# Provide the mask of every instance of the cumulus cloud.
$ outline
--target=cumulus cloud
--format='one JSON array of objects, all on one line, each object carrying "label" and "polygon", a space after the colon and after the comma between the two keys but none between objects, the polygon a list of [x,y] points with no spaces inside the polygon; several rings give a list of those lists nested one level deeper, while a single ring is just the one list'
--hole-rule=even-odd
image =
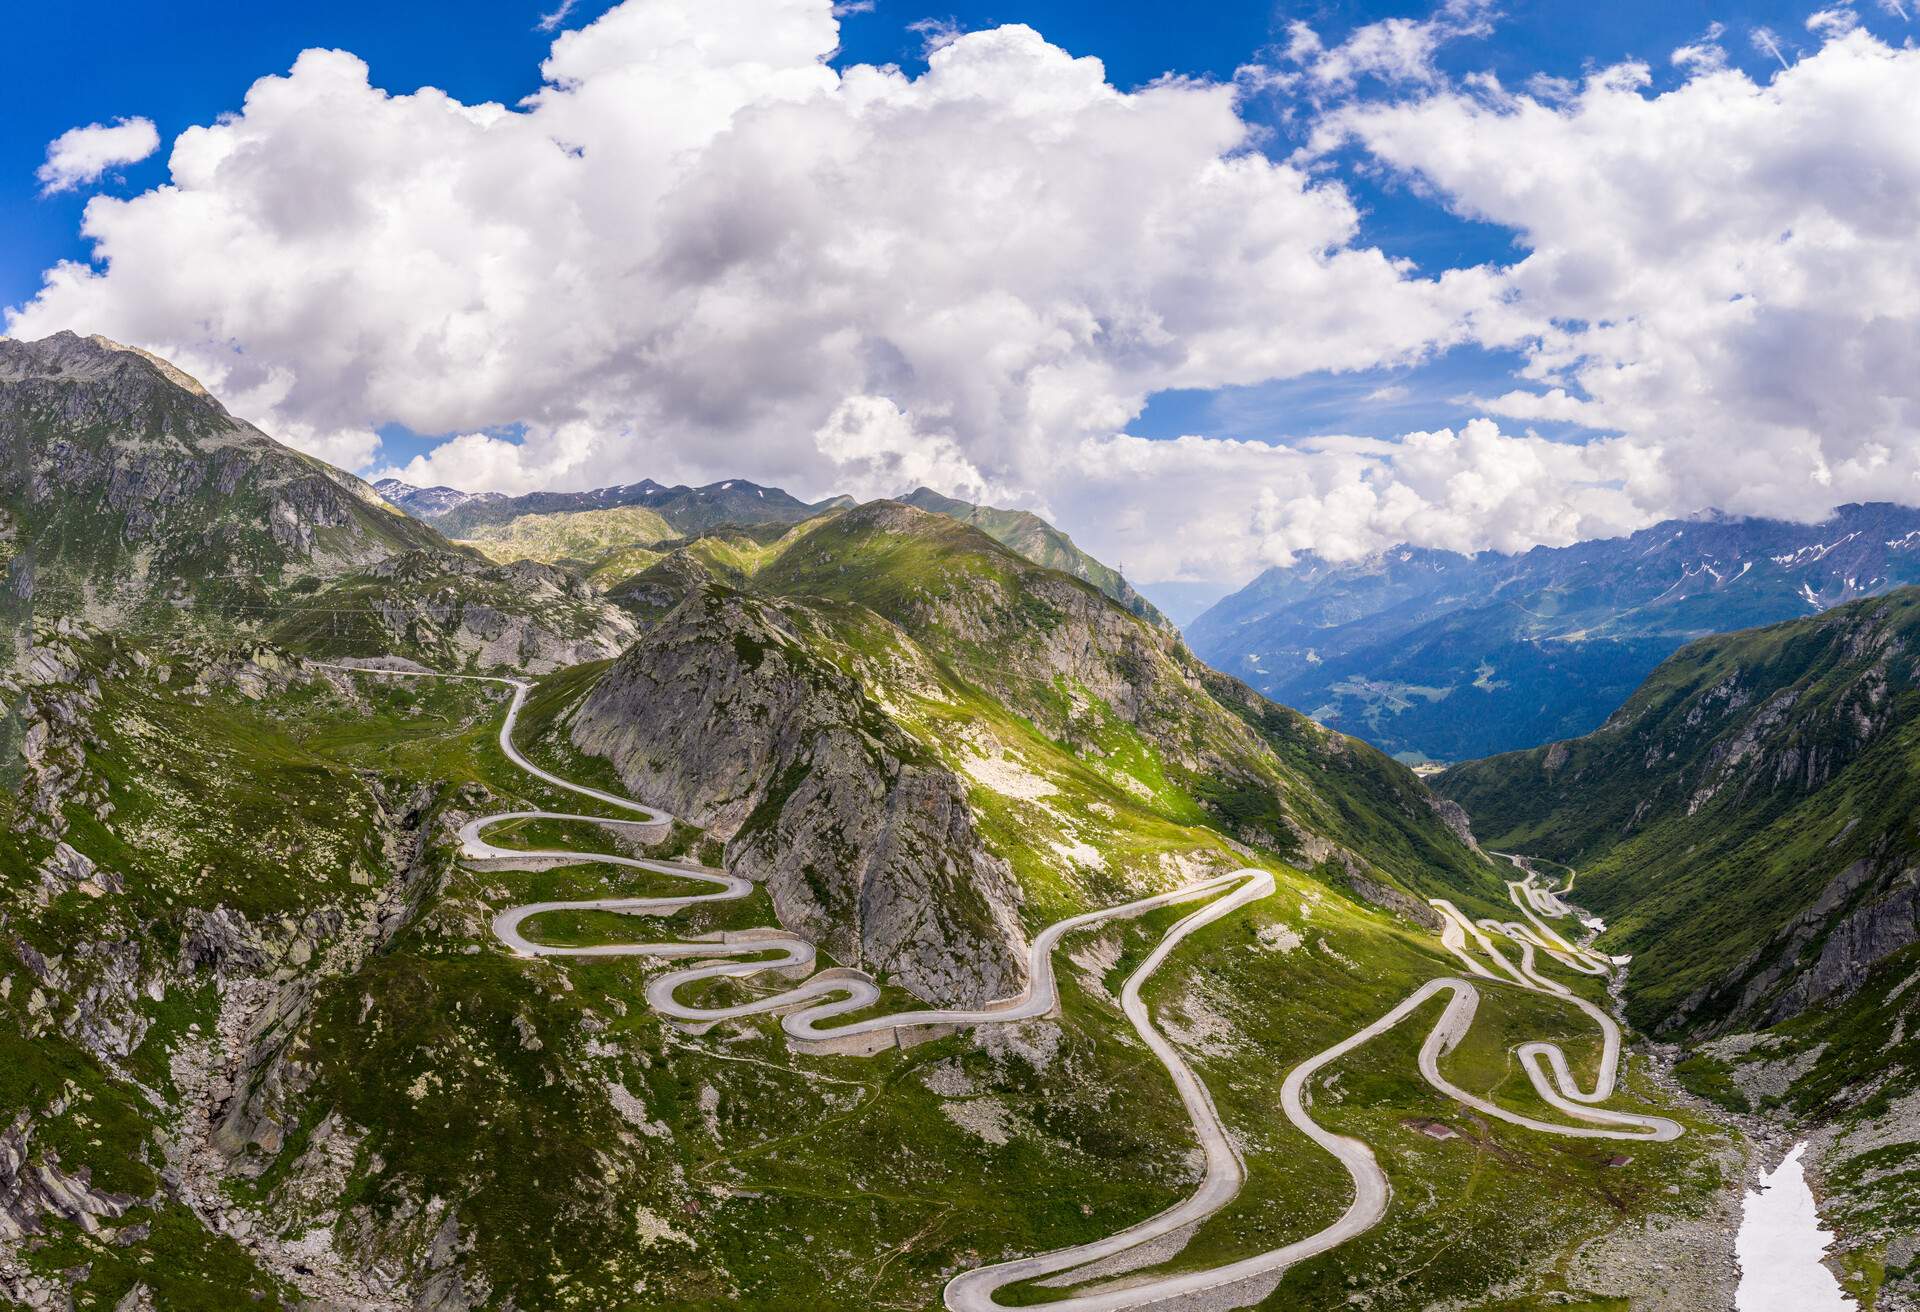
[{"label": "cumulus cloud", "polygon": [[1490,414],[1522,419],[1564,419],[1618,435],[1656,469],[1628,485],[1646,517],[1706,507],[1807,518],[1848,500],[1920,500],[1920,374],[1908,364],[1920,348],[1920,251],[1910,238],[1920,223],[1920,136],[1910,131],[1910,108],[1920,96],[1920,50],[1893,47],[1850,29],[1763,84],[1736,70],[1704,69],[1675,90],[1650,95],[1643,68],[1603,70],[1569,101],[1550,105],[1523,97],[1499,105],[1453,90],[1406,105],[1349,107],[1329,129],[1358,140],[1382,162],[1421,178],[1462,214],[1512,228],[1529,254],[1510,271],[1515,310],[1545,325],[1528,353],[1524,387],[1482,403]]},{"label": "cumulus cloud", "polygon": [[1396,17],[1359,26],[1338,44],[1329,47],[1310,24],[1297,20],[1289,24],[1284,59],[1298,67],[1309,89],[1315,93],[1349,90],[1366,77],[1392,84],[1433,84],[1440,79],[1434,56],[1445,43],[1464,37],[1488,35],[1492,30],[1491,0],[1448,0],[1426,19]]},{"label": "cumulus cloud", "polygon": [[[1156,573],[1177,578],[1239,577],[1309,550],[1329,559],[1350,559],[1405,540],[1462,551],[1517,550],[1630,531],[1645,523],[1645,505],[1669,493],[1657,456],[1622,438],[1578,444],[1503,433],[1494,421],[1481,419],[1454,430],[1412,433],[1398,438],[1320,437],[1289,445],[1195,437],[1160,442],[1126,435],[1085,440],[1078,453],[1079,474],[1056,496],[1056,506],[1071,519],[1091,518],[1108,507],[1102,542],[1116,559],[1153,562]],[[1127,495],[1128,488],[1151,486],[1151,500]]]},{"label": "cumulus cloud", "polygon": [[111,126],[97,123],[68,130],[48,145],[45,162],[35,171],[44,195],[68,191],[93,182],[112,169],[145,160],[159,148],[160,140],[155,124],[145,117],[119,118]]},{"label": "cumulus cloud", "polygon": [[[1404,539],[1465,550],[1567,542],[1706,507],[1813,518],[1845,499],[1920,499],[1920,247],[1920,140],[1905,128],[1920,97],[1920,56],[1836,18],[1812,25],[1821,48],[1763,82],[1725,65],[1713,30],[1674,57],[1685,81],[1656,94],[1648,67],[1629,63],[1510,94],[1489,78],[1448,80],[1432,51],[1490,21],[1484,4],[1450,3],[1409,29],[1373,24],[1334,46],[1297,28],[1290,71],[1229,85],[1170,78],[1130,92],[1028,27],[933,32],[926,71],[828,64],[840,35],[832,0],[652,0],[622,5],[554,41],[539,91],[515,107],[380,90],[354,55],[316,50],[252,87],[239,111],[173,141],[169,185],[131,198],[93,197],[83,220],[96,259],[50,269],[42,293],[7,317],[16,337],[73,326],[173,356],[269,430],[345,465],[371,468],[382,423],[457,434],[399,471],[411,481],[508,490],[747,475],[811,496],[897,492],[913,484],[1040,509],[1142,578],[1233,578],[1306,549],[1350,557]],[[1332,371],[1393,370],[1354,391],[1390,403],[1407,370],[1461,343],[1520,351],[1525,366],[1453,430],[1277,443],[1116,436],[1156,391],[1250,385]],[[1522,254],[1511,266],[1425,272],[1372,247],[1327,155],[1349,143],[1463,216],[1511,229]],[[1296,158],[1272,159],[1241,110],[1254,86],[1321,107],[1313,140]],[[1580,425],[1585,441],[1550,440],[1523,430],[1530,422]]]},{"label": "cumulus cloud", "polygon": [[[379,424],[466,434],[407,467],[408,476],[469,486],[590,486],[628,479],[751,476],[812,494],[920,480],[1046,501],[1073,470],[1078,441],[1120,430],[1153,392],[1417,362],[1453,343],[1497,331],[1499,275],[1483,268],[1426,277],[1359,240],[1359,212],[1341,186],[1257,152],[1234,86],[1179,79],[1118,91],[1097,59],[1074,57],[1023,25],[948,36],[916,78],[891,68],[828,66],[839,32],[829,0],[653,0],[621,6],[554,41],[540,90],[519,107],[464,104],[436,90],[389,95],[348,52],[307,50],[288,73],[256,81],[238,111],[173,142],[169,185],[129,199],[94,198],[84,218],[96,261],[53,268],[40,295],[8,319],[15,336],[76,326],[141,343],[175,358],[268,427],[337,460],[364,454]],[[524,424],[517,443],[483,434]]]}]

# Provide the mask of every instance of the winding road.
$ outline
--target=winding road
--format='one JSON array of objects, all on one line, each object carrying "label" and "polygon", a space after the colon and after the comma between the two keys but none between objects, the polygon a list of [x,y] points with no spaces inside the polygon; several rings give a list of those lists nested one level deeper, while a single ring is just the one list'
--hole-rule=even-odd
[{"label": "winding road", "polygon": [[[1081,1292],[1046,1304],[1051,1312],[1105,1312],[1167,1306],[1240,1307],[1263,1296],[1287,1268],[1364,1233],[1383,1219],[1391,1194],[1389,1181],[1366,1143],[1322,1128],[1309,1114],[1311,1081],[1323,1068],[1403,1022],[1443,993],[1448,1001],[1421,1045],[1417,1068],[1436,1091],[1484,1115],[1537,1132],[1577,1138],[1672,1140],[1682,1128],[1667,1118],[1602,1109],[1616,1088],[1622,1037],[1612,1016],[1539,970],[1541,955],[1576,973],[1609,977],[1621,963],[1568,941],[1541,918],[1573,914],[1514,857],[1526,878],[1506,884],[1520,921],[1471,920],[1447,899],[1430,900],[1441,918],[1441,946],[1462,962],[1468,975],[1430,979],[1379,1019],[1291,1069],[1280,1090],[1281,1111],[1294,1127],[1340,1162],[1352,1180],[1355,1196],[1344,1213],[1320,1232],[1212,1269],[1085,1283],[1162,1262],[1177,1253],[1195,1228],[1238,1196],[1247,1172],[1203,1081],[1153,1022],[1140,990],[1181,941],[1205,926],[1276,891],[1272,873],[1251,867],[1057,922],[1036,934],[1028,951],[1028,985],[1020,994],[971,1009],[933,1008],[857,1018],[824,1028],[821,1023],[867,1008],[882,996],[872,978],[848,967],[818,970],[813,943],[774,927],[703,940],[562,947],[531,941],[520,930],[526,919],[548,911],[593,910],[660,917],[699,903],[741,898],[753,889],[748,880],[706,867],[576,850],[498,848],[481,835],[494,824],[527,819],[573,820],[611,826],[664,824],[667,812],[567,780],[528,761],[514,745],[513,732],[531,686],[515,678],[315,662],[317,668],[388,677],[429,677],[500,683],[513,689],[498,741],[506,759],[548,784],[636,814],[633,820],[538,810],[509,811],[475,818],[459,831],[463,857],[471,861],[615,864],[672,875],[703,887],[681,895],[536,902],[502,910],[491,923],[495,935],[514,953],[529,956],[643,956],[697,963],[653,977],[644,992],[650,1006],[668,1018],[694,1025],[775,1012],[791,1046],[800,1051],[866,1055],[947,1030],[1049,1015],[1059,1003],[1052,954],[1066,934],[1178,903],[1206,901],[1170,927],[1121,987],[1121,1010],[1174,1082],[1204,1156],[1204,1175],[1195,1191],[1176,1205],[1104,1239],[965,1271],[948,1282],[943,1297],[950,1312],[994,1312],[1001,1288],[1032,1281],[1086,1285]],[[1541,1101],[1583,1125],[1559,1125],[1505,1109],[1448,1081],[1438,1065],[1468,1033],[1482,996],[1476,980],[1556,997],[1577,1007],[1600,1028],[1603,1044],[1592,1087],[1582,1088],[1560,1046],[1544,1040],[1520,1044],[1515,1051]],[[698,980],[768,974],[799,980],[793,987],[736,1005],[706,1008],[681,1002],[676,993]],[[1515,945],[1518,962],[1500,952],[1495,935]]]}]

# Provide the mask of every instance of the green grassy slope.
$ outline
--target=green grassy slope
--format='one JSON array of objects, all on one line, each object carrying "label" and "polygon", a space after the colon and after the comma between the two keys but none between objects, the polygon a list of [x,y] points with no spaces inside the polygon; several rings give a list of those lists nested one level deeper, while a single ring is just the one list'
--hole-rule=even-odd
[{"label": "green grassy slope", "polygon": [[1119,571],[1082,551],[1068,535],[1032,512],[1007,510],[973,504],[920,487],[897,499],[906,504],[958,520],[976,528],[1036,564],[1065,573],[1088,583],[1136,615],[1160,626],[1170,626],[1164,615],[1128,583]]},{"label": "green grassy slope", "polygon": [[[217,657],[110,642],[75,654],[76,675],[101,689],[82,719],[88,762],[64,808],[67,839],[121,879],[121,893],[64,892],[33,918],[35,950],[85,964],[91,942],[138,943],[146,1032],[127,1058],[102,1061],[63,1036],[103,996],[83,964],[56,990],[10,963],[0,1044],[21,1047],[10,1086],[36,1116],[29,1161],[87,1167],[101,1186],[158,1198],[126,1215],[152,1229],[123,1248],[50,1221],[43,1261],[50,1275],[91,1261],[84,1292],[107,1307],[143,1278],[169,1306],[239,1306],[281,1287],[248,1246],[321,1232],[333,1252],[422,1281],[435,1276],[436,1235],[452,1235],[458,1275],[478,1306],[824,1309],[927,1306],[956,1266],[1103,1235],[1170,1203],[1188,1187],[1184,1117],[1170,1087],[1150,1074],[1113,995],[1177,910],[1070,941],[1059,1018],[944,1039],[874,1059],[795,1057],[767,1021],[690,1034],[658,1021],[642,996],[655,967],[636,959],[561,963],[509,957],[485,928],[493,911],[528,899],[633,893],[663,878],[596,864],[539,873],[461,871],[451,860],[451,825],[474,810],[533,805],[594,809],[509,767],[494,744],[502,693],[485,685],[303,678],[265,651]],[[1377,1305],[1411,1310],[1508,1282],[1527,1291],[1584,1290],[1534,1256],[1542,1233],[1570,1246],[1643,1218],[1704,1208],[1718,1181],[1713,1127],[1617,1169],[1601,1154],[1466,1120],[1412,1076],[1410,1033],[1362,1051],[1330,1073],[1315,1098],[1330,1124],[1374,1141],[1397,1186],[1389,1221],[1358,1248],[1300,1268],[1270,1301],[1276,1308],[1344,1307],[1352,1270],[1393,1269]],[[1345,1206],[1341,1175],[1272,1114],[1272,1091],[1286,1069],[1387,1008],[1418,981],[1454,968],[1428,933],[1355,902],[1336,884],[1273,861],[1282,894],[1201,934],[1153,986],[1149,1000],[1190,1045],[1244,1144],[1253,1178],[1245,1196],[1199,1235],[1182,1262],[1222,1261],[1308,1232]],[[953,674],[890,712],[958,767],[986,753],[1054,790],[1029,799],[979,784],[974,798],[1040,905],[1077,906],[1169,874],[1163,859],[1240,861],[1220,818],[1170,774],[1164,747],[1107,708],[1086,704],[1051,733]],[[172,1071],[243,1027],[252,979],[299,979],[312,998],[262,1104],[275,1129],[222,1184],[223,1203],[256,1218],[248,1245],[209,1235],[142,1163],[145,1143],[177,1117]],[[1592,1048],[1576,1017],[1514,991],[1492,989],[1475,1042],[1448,1059],[1450,1076],[1525,1108],[1507,1049],[1517,1035],[1563,1034],[1577,1058]],[[685,936],[772,922],[764,896],[656,922],[601,916],[539,922],[534,932],[578,942]],[[393,889],[395,834],[427,834],[418,890],[381,951],[331,967],[365,903]],[[554,734],[565,710],[607,667],[586,665],[543,679],[522,724],[529,751],[589,783],[609,784]],[[869,674],[903,632],[855,602],[782,598],[837,636],[819,652]],[[243,919],[263,961],[191,964],[177,954],[186,931],[216,905]],[[52,842],[13,824],[6,912],[20,924]],[[1052,842],[1091,847],[1105,870],[1081,864],[1069,880]],[[1438,1145],[1406,1123],[1446,1118],[1463,1137]],[[131,1077],[161,1092],[160,1110],[131,1089]],[[103,822],[89,801],[96,791],[116,804]],[[670,840],[715,855],[697,833]]]},{"label": "green grassy slope", "polygon": [[475,526],[461,542],[498,562],[531,559],[547,563],[590,562],[612,550],[629,547],[645,547],[681,536],[679,532],[655,511],[637,505],[603,509],[521,515],[502,523]]},{"label": "green grassy slope", "polygon": [[1669,1026],[1792,1012],[1811,999],[1793,986],[1847,919],[1885,897],[1905,858],[1920,849],[1920,694],[1914,686],[1915,639],[1920,636],[1920,591],[1909,589],[1801,621],[1692,643],[1659,668],[1601,731],[1582,739],[1456,767],[1437,777],[1437,790],[1463,804],[1488,842],[1578,866],[1581,899],[1611,922],[1610,941],[1639,959],[1633,1005],[1641,1023]]},{"label": "green grassy slope", "polygon": [[1815,1138],[1824,1219],[1840,1231],[1838,1260],[1863,1307],[1872,1307],[1881,1290],[1920,1288],[1912,1203],[1920,1173],[1920,1027],[1912,1023],[1914,988],[1920,984],[1920,907],[1914,877],[1920,837],[1920,590],[1908,588],[1799,621],[1692,643],[1659,668],[1601,731],[1580,740],[1454,767],[1435,786],[1464,805],[1490,845],[1539,854],[1578,868],[1576,896],[1610,923],[1602,942],[1634,957],[1627,1012],[1642,1026],[1694,1042],[1677,1074],[1694,1090],[1739,1111],[1767,1111]]}]

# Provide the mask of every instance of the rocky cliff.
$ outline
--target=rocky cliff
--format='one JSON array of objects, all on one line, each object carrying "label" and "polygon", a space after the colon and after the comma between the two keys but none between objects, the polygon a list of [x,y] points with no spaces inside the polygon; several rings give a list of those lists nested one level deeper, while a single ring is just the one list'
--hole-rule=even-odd
[{"label": "rocky cliff", "polygon": [[270,634],[276,642],[302,652],[335,657],[401,655],[438,670],[497,669],[536,673],[616,656],[639,630],[630,615],[604,598],[596,587],[566,571],[526,559],[503,565],[448,551],[423,551],[395,555],[313,591],[289,597],[277,608]]},{"label": "rocky cliff", "polygon": [[[627,787],[728,839],[728,866],[766,883],[783,923],[934,1002],[977,1001],[1008,994],[1022,983],[1024,934],[1053,916],[1164,884],[1169,869],[1127,856],[1129,825],[1153,827],[1202,807],[1241,840],[1332,871],[1357,896],[1421,922],[1427,917],[1417,889],[1483,894],[1488,867],[1454,832],[1411,773],[1199,666],[1172,631],[1144,621],[1083,581],[1034,564],[953,518],[881,501],[811,521],[775,542],[718,556],[698,542],[672,552],[625,589],[657,618],[565,717],[571,747],[610,760]],[[1141,815],[1131,819],[1094,794],[1082,820],[1064,802],[1084,788],[1073,761],[1091,761]],[[1059,897],[1041,911],[1025,899],[1034,890]]]},{"label": "rocky cliff", "polygon": [[978,1003],[1014,993],[1025,983],[1024,940],[1016,910],[1020,894],[1006,863],[987,852],[974,825],[962,782],[888,716],[856,679],[815,649],[836,642],[827,626],[804,610],[712,585],[700,588],[645,633],[601,678],[567,721],[574,745],[611,761],[634,796],[650,798],[728,841],[727,866],[767,885],[782,924],[817,940],[840,960],[881,974],[933,1003]]}]

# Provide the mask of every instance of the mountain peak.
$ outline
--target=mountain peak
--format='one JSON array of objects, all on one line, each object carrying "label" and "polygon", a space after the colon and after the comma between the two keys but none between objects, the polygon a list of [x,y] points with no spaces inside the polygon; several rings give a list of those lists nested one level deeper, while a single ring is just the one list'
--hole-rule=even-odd
[{"label": "mountain peak", "polygon": [[21,381],[32,378],[87,382],[103,380],[137,362],[169,384],[222,409],[208,390],[195,378],[154,353],[98,335],[82,336],[67,329],[37,340],[0,338],[0,381]]}]

